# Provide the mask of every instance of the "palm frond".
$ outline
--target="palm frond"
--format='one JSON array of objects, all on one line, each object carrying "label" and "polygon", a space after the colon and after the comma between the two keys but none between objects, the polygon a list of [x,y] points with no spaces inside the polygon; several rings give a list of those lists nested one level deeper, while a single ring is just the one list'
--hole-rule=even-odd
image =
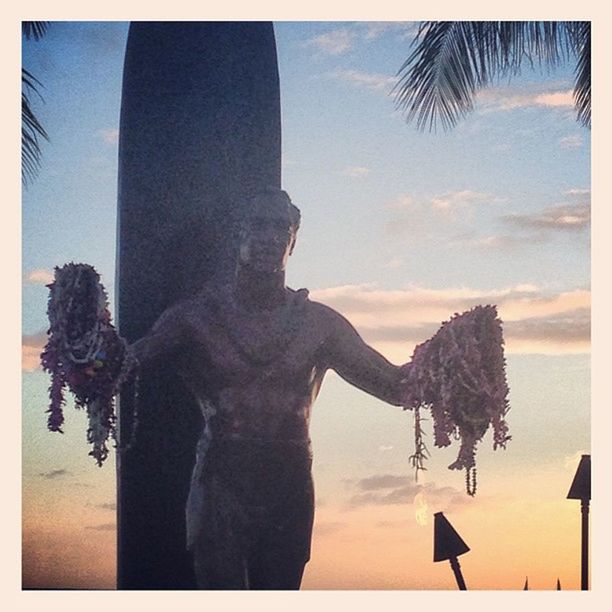
[{"label": "palm frond", "polygon": [[575,72],[574,93],[574,102],[577,113],[577,120],[586,127],[591,128],[591,26],[590,22],[574,22],[568,25],[572,47],[578,59]]},{"label": "palm frond", "polygon": [[439,122],[445,130],[453,127],[459,119],[472,111],[477,90],[490,84],[493,79],[518,73],[524,61],[553,67],[568,58],[571,48],[562,22],[465,22],[422,22],[414,43],[415,48],[398,72],[399,81],[394,89],[397,107],[405,113],[408,122],[416,118],[418,128],[435,130]]},{"label": "palm frond", "polygon": [[38,40],[43,37],[46,32],[48,28],[48,22],[42,21],[22,21],[22,34],[27,40],[31,39]]},{"label": "palm frond", "polygon": [[36,176],[40,163],[41,155],[40,138],[49,139],[45,130],[35,115],[31,107],[30,96],[31,92],[40,95],[37,87],[41,84],[32,74],[25,69],[22,69],[22,144],[21,148],[22,170],[22,181],[24,185],[28,185]]},{"label": "palm frond", "polygon": [[[38,88],[43,85],[26,69],[22,67],[22,141],[21,148],[22,170],[22,183],[27,186],[35,177],[39,169],[41,156],[40,139],[43,138],[49,140],[48,135],[32,110],[30,95],[35,93],[42,99]],[[26,40],[40,40],[47,31],[49,23],[42,21],[22,21],[22,34]]]}]

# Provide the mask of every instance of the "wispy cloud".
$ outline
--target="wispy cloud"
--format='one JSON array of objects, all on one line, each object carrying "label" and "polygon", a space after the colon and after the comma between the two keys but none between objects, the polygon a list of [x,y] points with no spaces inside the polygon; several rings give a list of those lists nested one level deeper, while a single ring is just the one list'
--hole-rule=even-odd
[{"label": "wispy cloud", "polygon": [[103,510],[114,511],[117,509],[116,503],[110,502],[106,503],[97,503],[99,504],[88,503],[87,506]]},{"label": "wispy cloud", "polygon": [[487,112],[496,111],[509,111],[517,109],[535,107],[564,108],[569,108],[573,107],[573,93],[571,89],[539,92],[534,92],[518,91],[512,87],[505,88],[493,87],[491,88],[486,88],[478,92],[477,99],[477,104],[482,110]]},{"label": "wispy cloud", "polygon": [[66,469],[57,469],[42,473],[38,473],[40,477],[47,480],[51,480],[55,479],[62,478],[71,474],[71,472]]},{"label": "wispy cloud", "polygon": [[384,474],[382,475],[375,475],[359,480],[357,483],[358,488],[364,491],[368,491],[392,488],[408,485],[414,480],[411,477],[388,474]]},{"label": "wispy cloud", "polygon": [[394,211],[409,211],[413,213],[418,210],[423,211],[433,210],[433,211],[445,213],[453,211],[471,209],[475,207],[490,204],[497,204],[505,201],[504,199],[494,194],[467,189],[458,189],[423,197],[417,198],[410,194],[403,194],[397,197],[387,205],[387,209]]},{"label": "wispy cloud", "polygon": [[[458,237],[457,241],[466,245],[489,250],[508,250],[517,248],[521,248],[525,246],[525,237],[513,234],[497,234],[481,236],[470,235]],[[542,233],[530,236],[529,240],[529,244],[541,243],[545,241],[545,237]]]},{"label": "wispy cloud", "polygon": [[566,136],[559,139],[559,145],[563,148],[580,148],[583,144],[583,140],[581,136],[577,135],[569,135],[571,136]]},{"label": "wispy cloud", "polygon": [[430,202],[433,209],[440,211],[448,211],[456,209],[499,200],[490,194],[469,190],[450,191],[433,197]]},{"label": "wispy cloud", "polygon": [[314,529],[314,537],[328,535],[339,531],[346,527],[346,523],[339,521],[323,521],[321,522],[316,522]]},{"label": "wispy cloud", "polygon": [[115,128],[104,129],[98,130],[97,135],[107,144],[111,144],[113,145],[118,143],[119,137],[119,130]]},{"label": "wispy cloud", "polygon": [[387,262],[383,265],[384,268],[389,269],[398,269],[402,267],[405,263],[403,259],[401,258],[393,258]]},{"label": "wispy cloud", "polygon": [[496,304],[500,317],[504,323],[504,333],[507,351],[517,353],[542,353],[555,354],[588,352],[590,343],[590,290],[582,289],[552,293],[531,285],[524,285],[487,291],[465,288],[431,289],[416,287],[400,290],[381,290],[372,285],[348,285],[312,291],[312,298],[333,307],[348,318],[368,342],[395,361],[405,361],[415,345],[428,339],[438,328],[442,321],[447,320],[454,312],[462,312],[480,304]]},{"label": "wispy cloud", "polygon": [[340,55],[345,53],[351,49],[356,37],[355,31],[350,28],[346,27],[327,32],[311,38],[304,43],[307,46],[315,47],[318,51],[333,55]]},{"label": "wispy cloud", "polygon": [[400,43],[413,40],[418,28],[418,22],[384,21],[382,22],[357,22],[349,24],[310,38],[303,44],[307,47],[313,47],[319,52],[334,56],[342,55],[353,49],[360,44],[367,44],[384,36],[391,36]]},{"label": "wispy cloud", "polygon": [[572,234],[578,236],[585,235],[582,231],[588,228],[591,222],[590,190],[583,188],[574,188],[563,192],[565,202],[554,205],[539,211],[530,213],[501,215],[499,219],[507,228],[511,228],[512,233],[477,235],[473,232],[468,232],[456,238],[457,242],[480,248],[497,250],[519,248],[529,245],[541,244],[555,238],[555,236]]},{"label": "wispy cloud", "polygon": [[590,203],[580,203],[578,204],[566,204],[560,205],[546,209],[538,213],[530,214],[516,214],[506,215],[501,218],[505,221],[520,228],[539,230],[550,230],[573,231],[585,229],[590,225],[591,215]]},{"label": "wispy cloud", "polygon": [[391,33],[396,34],[402,39],[409,40],[415,36],[418,29],[418,22],[384,21],[379,22],[366,22],[357,25],[363,33],[364,40],[374,40]]},{"label": "wispy cloud", "polygon": [[337,81],[346,83],[352,86],[359,88],[377,92],[381,92],[388,95],[390,91],[397,81],[396,77],[383,74],[366,72],[352,69],[340,70],[340,69],[327,73],[327,77]]},{"label": "wispy cloud", "polygon": [[36,334],[22,336],[22,370],[32,372],[40,367],[40,355],[47,340],[47,336],[46,332],[42,331]]},{"label": "wispy cloud", "polygon": [[54,274],[52,270],[44,269],[37,269],[29,271],[25,276],[26,283],[35,284],[40,284],[45,285],[53,282],[54,278]]},{"label": "wispy cloud", "polygon": [[443,511],[447,511],[469,503],[465,495],[452,487],[439,487],[432,483],[419,484],[411,477],[388,474],[374,475],[355,482],[353,490],[357,491],[349,498],[347,508],[352,509],[367,505],[391,505],[412,503],[417,495],[426,498],[428,503]]},{"label": "wispy cloud", "polygon": [[589,188],[573,188],[564,192],[564,196],[565,195],[572,197],[578,197],[582,198],[587,196],[590,202],[590,194],[591,192]]},{"label": "wispy cloud", "polygon": [[115,523],[104,523],[100,524],[94,525],[89,525],[85,526],[85,529],[89,530],[104,531],[115,531],[117,527]]},{"label": "wispy cloud", "polygon": [[371,173],[371,169],[363,166],[346,166],[341,172],[342,175],[347,176],[353,178],[363,178]]}]

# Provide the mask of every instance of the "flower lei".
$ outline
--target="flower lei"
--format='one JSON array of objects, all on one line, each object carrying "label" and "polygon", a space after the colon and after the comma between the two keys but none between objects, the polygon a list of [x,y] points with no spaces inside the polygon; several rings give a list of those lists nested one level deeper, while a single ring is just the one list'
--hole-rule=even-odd
[{"label": "flower lei", "polygon": [[449,321],[445,322],[434,336],[415,348],[409,370],[408,381],[403,404],[406,409],[414,409],[416,450],[410,461],[417,470],[424,469],[423,462],[428,453],[422,439],[420,407],[429,407],[433,418],[434,444],[438,447],[445,447],[451,444],[451,436],[462,441],[456,460],[448,469],[466,469],[466,492],[473,496],[476,491],[475,455],[477,442],[481,440],[490,425],[493,429],[494,449],[505,446],[510,437],[504,417],[509,409],[501,324],[494,305],[476,307],[462,314],[455,314]]},{"label": "flower lei", "polygon": [[111,438],[116,441],[116,417],[114,407],[114,397],[136,365],[129,353],[125,341],[118,335],[111,321],[106,292],[100,281],[100,277],[93,267],[85,264],[68,263],[62,267],[55,267],[53,282],[48,285],[50,292],[47,311],[50,324],[47,343],[41,356],[42,368],[51,375],[51,384],[49,388],[48,430],[61,432],[64,419],[62,407],[65,403],[64,387],[68,387],[75,397],[75,408],[86,408],[89,422],[86,441],[94,446],[89,453],[101,467],[109,452],[106,442]]}]

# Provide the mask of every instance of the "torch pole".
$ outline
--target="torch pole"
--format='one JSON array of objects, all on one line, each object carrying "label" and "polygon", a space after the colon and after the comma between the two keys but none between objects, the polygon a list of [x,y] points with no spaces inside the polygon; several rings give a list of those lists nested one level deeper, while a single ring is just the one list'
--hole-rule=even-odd
[{"label": "torch pole", "polygon": [[457,557],[450,557],[449,561],[455,577],[459,590],[467,590],[467,589],[461,570],[459,562]]},{"label": "torch pole", "polygon": [[590,499],[581,499],[581,506],[582,528],[581,571],[581,590],[588,590],[589,558],[589,511]]}]

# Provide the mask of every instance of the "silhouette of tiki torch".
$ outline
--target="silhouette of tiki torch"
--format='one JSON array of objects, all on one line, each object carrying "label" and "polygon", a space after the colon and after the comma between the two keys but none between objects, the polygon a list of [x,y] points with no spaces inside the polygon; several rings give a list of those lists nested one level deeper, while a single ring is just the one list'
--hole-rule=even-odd
[{"label": "silhouette of tiki torch", "polygon": [[434,516],[434,562],[449,560],[452,569],[459,589],[462,590],[467,590],[466,586],[457,557],[469,551],[470,549],[445,517],[442,512],[436,512]]},{"label": "silhouette of tiki torch", "polygon": [[581,590],[588,590],[588,576],[589,572],[588,568],[589,562],[588,556],[589,544],[589,505],[591,497],[591,460],[590,455],[582,455],[579,465],[567,496],[568,499],[581,499],[581,505],[582,524],[581,577]]}]

